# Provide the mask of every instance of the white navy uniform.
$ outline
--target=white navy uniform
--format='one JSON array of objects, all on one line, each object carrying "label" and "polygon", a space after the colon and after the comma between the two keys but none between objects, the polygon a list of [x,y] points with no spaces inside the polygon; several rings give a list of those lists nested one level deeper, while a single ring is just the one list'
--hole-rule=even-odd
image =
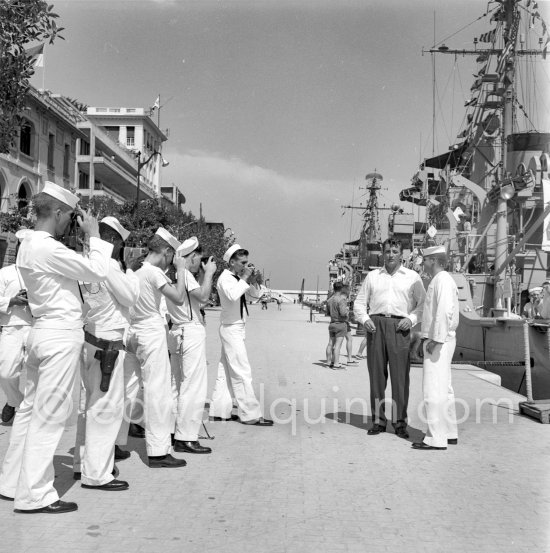
[{"label": "white navy uniform", "polygon": [[245,422],[261,418],[262,414],[260,405],[255,395],[252,383],[252,371],[248,358],[245,343],[245,321],[246,313],[241,311],[241,297],[258,299],[261,295],[259,288],[251,286],[244,280],[236,277],[233,273],[225,269],[218,278],[217,287],[221,305],[220,326],[219,332],[222,344],[220,362],[218,368],[218,374],[213,393],[210,408],[209,415],[213,417],[230,418],[233,404],[232,396],[236,399],[240,420]]},{"label": "white navy uniform", "polygon": [[423,338],[438,342],[430,355],[426,349],[426,342],[424,342],[423,391],[427,423],[428,427],[424,443],[433,447],[447,447],[447,439],[457,439],[457,430],[455,400],[451,379],[451,363],[456,344],[456,331],[459,320],[459,312],[458,291],[454,279],[445,271],[441,271],[434,276],[428,287],[424,304],[421,333]]},{"label": "white navy uniform", "polygon": [[6,400],[9,405],[17,408],[23,399],[23,395],[20,389],[20,378],[26,356],[26,345],[32,322],[32,317],[29,307],[25,305],[9,305],[10,299],[18,294],[20,290],[25,287],[19,272],[15,265],[10,265],[0,269],[0,325],[2,329],[0,335],[0,384],[6,396]]},{"label": "white navy uniform", "polygon": [[[81,371],[81,391],[73,470],[82,473],[82,484],[100,486],[113,480],[112,469],[114,461],[114,444],[122,422],[125,392],[124,369],[126,354],[125,350],[120,350],[112,373],[108,391],[103,393],[100,389],[101,377],[100,361],[94,357],[100,349],[86,342],[83,349]],[[111,259],[108,277],[104,283],[85,283],[80,285],[85,303],[85,330],[97,338],[112,341],[125,341],[130,319],[129,310],[136,302],[139,296],[139,279],[130,269],[124,274],[117,260]]]},{"label": "white navy uniform", "polygon": [[10,441],[0,476],[0,494],[15,498],[15,509],[32,510],[48,506],[60,499],[53,485],[54,476],[53,457],[71,410],[71,398],[84,340],[81,297],[77,281],[97,282],[105,280],[109,271],[109,262],[113,245],[91,236],[89,255],[85,258],[56,241],[50,233],[43,231],[33,231],[22,241],[16,263],[28,293],[29,307],[35,319],[28,339],[27,378],[24,398],[14,420]]},{"label": "white navy uniform", "polygon": [[163,456],[171,452],[172,408],[171,370],[167,344],[166,319],[161,313],[161,288],[171,282],[163,270],[145,261],[140,269],[135,273],[140,280],[140,293],[138,301],[131,310],[131,324],[128,341],[128,349],[135,354],[140,364],[143,387],[144,419],[147,456]]},{"label": "white navy uniform", "polygon": [[186,291],[183,305],[178,306],[167,298],[166,304],[172,323],[170,333],[172,376],[175,382],[175,439],[183,441],[197,441],[202,420],[207,393],[206,334],[204,318],[200,310],[201,305],[199,300],[189,293],[201,287],[191,272],[185,269],[184,275]]}]

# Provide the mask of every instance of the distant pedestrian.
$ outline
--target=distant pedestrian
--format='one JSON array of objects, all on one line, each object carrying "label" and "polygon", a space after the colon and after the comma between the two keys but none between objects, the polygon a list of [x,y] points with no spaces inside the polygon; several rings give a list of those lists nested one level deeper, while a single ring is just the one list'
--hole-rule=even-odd
[{"label": "distant pedestrian", "polygon": [[262,310],[267,310],[268,308],[267,304],[268,300],[267,296],[265,294],[263,295],[262,296],[260,300]]},{"label": "distant pedestrian", "polygon": [[278,311],[280,311],[282,310],[282,306],[283,300],[282,302],[282,297],[280,294],[276,299],[276,300]]},{"label": "distant pedestrian", "polygon": [[347,322],[349,313],[349,309],[347,301],[348,294],[348,290],[343,283],[338,281],[334,283],[333,288],[334,292],[327,301],[327,312],[330,317],[329,329],[329,342],[326,349],[326,361],[330,368],[335,369],[341,369],[340,358],[340,352],[343,341],[347,333]]},{"label": "distant pedestrian", "polygon": [[457,430],[455,400],[451,379],[451,363],[456,344],[456,331],[459,321],[458,289],[454,280],[445,269],[447,262],[445,246],[436,246],[424,250],[424,268],[433,277],[428,288],[424,305],[422,321],[422,333],[424,358],[423,369],[423,393],[427,424],[427,432],[422,442],[416,442],[412,444],[413,449],[430,450],[446,450],[448,444],[457,444]]},{"label": "distant pedestrian", "polygon": [[366,349],[367,345],[367,337],[365,334],[365,336],[361,342],[357,354],[354,356],[358,359],[365,359],[366,357],[367,356],[363,353]]},{"label": "distant pedestrian", "polygon": [[370,397],[373,425],[367,434],[375,435],[386,431],[385,395],[388,373],[388,363],[392,392],[392,422],[396,435],[402,438],[408,438],[407,427],[407,412],[409,392],[410,355],[409,351],[411,330],[421,316],[425,296],[425,292],[420,276],[416,272],[402,266],[402,243],[397,240],[388,239],[382,244],[384,266],[369,272],[354,303],[354,313],[359,323],[363,324],[367,332],[367,355],[370,386]]}]

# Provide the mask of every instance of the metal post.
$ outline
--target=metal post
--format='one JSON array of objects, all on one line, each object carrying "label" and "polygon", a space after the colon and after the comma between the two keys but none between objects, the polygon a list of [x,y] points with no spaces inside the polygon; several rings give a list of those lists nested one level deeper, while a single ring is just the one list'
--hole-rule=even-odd
[{"label": "metal post", "polygon": [[527,322],[524,322],[523,328],[524,344],[525,373],[526,390],[527,402],[533,403],[532,387],[531,368],[530,356],[529,333],[529,326]]}]

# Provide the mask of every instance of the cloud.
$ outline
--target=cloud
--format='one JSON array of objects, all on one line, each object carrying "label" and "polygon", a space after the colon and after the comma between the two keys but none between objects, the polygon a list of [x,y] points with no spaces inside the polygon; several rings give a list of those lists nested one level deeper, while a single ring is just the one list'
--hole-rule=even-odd
[{"label": "cloud", "polygon": [[311,179],[283,175],[273,170],[254,165],[234,156],[225,157],[218,153],[193,150],[183,153],[178,153],[167,148],[164,156],[171,161],[162,179],[176,183],[188,199],[189,208],[198,215],[198,207],[201,203],[206,220],[223,222],[235,232],[236,238],[243,246],[249,248],[256,264],[265,268],[267,276],[270,271],[273,286],[297,288],[300,279],[305,277],[311,285],[318,273],[323,281],[327,262],[339,250],[349,228],[341,218],[341,204],[350,202],[351,186],[349,182]]}]

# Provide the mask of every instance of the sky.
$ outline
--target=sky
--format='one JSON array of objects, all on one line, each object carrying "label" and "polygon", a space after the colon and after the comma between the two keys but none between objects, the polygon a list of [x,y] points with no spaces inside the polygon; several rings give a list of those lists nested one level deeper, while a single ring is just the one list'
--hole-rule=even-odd
[{"label": "sky", "polygon": [[[437,41],[458,48],[471,48],[473,37],[489,29],[488,19],[469,25],[486,10],[485,0],[67,0],[54,2],[65,39],[45,48],[45,70],[37,69],[33,84],[96,106],[150,107],[161,97],[160,128],[169,130],[169,138],[163,147],[163,155],[170,163],[161,176],[164,186],[174,182],[187,198],[186,208],[198,216],[200,207],[207,221],[225,223],[275,289],[298,289],[304,277],[307,289],[326,289],[328,281],[327,263],[346,241],[357,238],[361,225],[360,210],[344,210],[342,205],[365,205],[365,175],[375,169],[385,177],[379,203],[389,206],[408,185],[422,158],[445,151],[454,142],[463,114],[463,104],[470,96],[473,64],[459,69],[450,56],[435,61],[438,77],[437,106],[447,105],[432,134],[432,59],[421,51]],[[448,36],[466,25],[466,30],[446,40]],[[382,215],[383,228],[388,215]]]}]

